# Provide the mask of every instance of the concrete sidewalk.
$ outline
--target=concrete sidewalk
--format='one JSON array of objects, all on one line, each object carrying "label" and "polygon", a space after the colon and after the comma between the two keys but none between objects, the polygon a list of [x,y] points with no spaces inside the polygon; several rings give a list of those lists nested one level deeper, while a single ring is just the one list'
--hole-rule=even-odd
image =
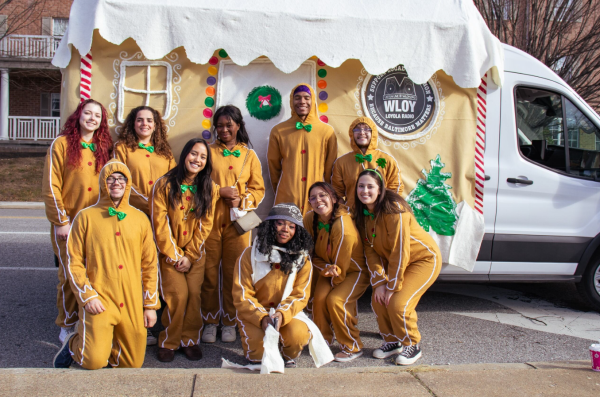
[{"label": "concrete sidewalk", "polygon": [[133,396],[173,395],[178,396],[216,396],[229,395],[272,396],[298,395],[351,396],[383,395],[390,396],[459,396],[463,397],[502,396],[600,396],[600,372],[593,372],[589,361],[557,362],[513,364],[470,364],[466,365],[397,367],[341,368],[324,367],[320,369],[310,368],[287,369],[285,374],[262,375],[245,370],[203,369],[107,369],[98,371],[39,369],[0,369],[0,389],[3,395],[118,396],[122,395]]},{"label": "concrete sidewalk", "polygon": [[0,201],[0,209],[45,209],[44,203],[42,202],[20,202]]}]

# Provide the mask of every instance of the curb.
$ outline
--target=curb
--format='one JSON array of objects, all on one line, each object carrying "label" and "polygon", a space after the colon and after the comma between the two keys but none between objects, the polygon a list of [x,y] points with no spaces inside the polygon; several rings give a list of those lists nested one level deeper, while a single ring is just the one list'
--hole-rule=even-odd
[{"label": "curb", "polygon": [[0,209],[31,209],[29,210],[38,209],[45,209],[45,206],[43,202],[16,202],[0,201]]}]

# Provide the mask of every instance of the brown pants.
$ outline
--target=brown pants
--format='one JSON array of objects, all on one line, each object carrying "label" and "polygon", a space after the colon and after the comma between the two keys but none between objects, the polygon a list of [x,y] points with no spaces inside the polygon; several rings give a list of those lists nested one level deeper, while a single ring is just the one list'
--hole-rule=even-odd
[{"label": "brown pants", "polygon": [[[280,328],[280,339],[282,346],[282,355],[285,360],[295,359],[300,356],[302,350],[308,343],[311,336],[307,326],[304,322],[293,318],[289,323]],[[264,353],[263,342],[265,332],[260,328],[248,323],[243,323],[238,317],[238,324],[242,340],[242,344],[246,358],[251,361],[261,361]]]},{"label": "brown pants", "polygon": [[386,342],[399,342],[403,345],[407,346],[416,344],[420,342],[421,338],[417,325],[417,318],[416,307],[420,299],[425,292],[436,281],[441,269],[441,256],[438,251],[437,260],[416,262],[409,265],[404,272],[404,279],[401,291],[397,292],[393,294],[387,307],[378,303],[372,297],[372,307],[377,317],[380,333],[383,338]]},{"label": "brown pants", "polygon": [[58,315],[54,323],[61,327],[69,327],[75,324],[78,320],[78,303],[69,283],[68,266],[67,241],[56,239],[55,225],[51,225],[51,240],[54,253],[59,260],[58,276],[57,295],[56,304],[58,311]]},{"label": "brown pants", "polygon": [[334,333],[344,352],[349,353],[355,353],[362,350],[363,345],[359,335],[357,311],[357,301],[362,296],[369,284],[369,276],[367,271],[360,271],[347,274],[343,282],[333,288],[331,284],[331,278],[320,276],[317,281],[313,301],[313,320],[320,330],[324,338],[330,345],[333,343]]},{"label": "brown pants", "polygon": [[243,235],[239,234],[233,224],[229,224],[219,235],[214,230],[222,225],[215,225],[205,244],[206,260],[204,282],[202,286],[202,306],[203,320],[208,324],[219,324],[222,316],[222,325],[235,326],[236,311],[233,301],[232,293],[234,268],[237,260],[244,250],[251,245],[252,233],[248,232]]},{"label": "brown pants", "polygon": [[161,294],[166,304],[161,320],[165,330],[160,333],[158,344],[161,348],[175,350],[182,346],[191,346],[199,344],[203,323],[201,308],[201,288],[204,277],[205,254],[200,261],[193,263],[188,273],[182,273],[176,270],[172,264],[167,263],[165,255],[159,254],[160,270],[160,286]]}]

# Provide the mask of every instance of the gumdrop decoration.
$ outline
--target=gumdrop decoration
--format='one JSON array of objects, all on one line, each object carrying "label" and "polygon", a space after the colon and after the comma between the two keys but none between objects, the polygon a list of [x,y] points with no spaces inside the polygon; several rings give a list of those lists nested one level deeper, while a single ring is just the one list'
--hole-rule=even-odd
[{"label": "gumdrop decoration", "polygon": [[422,172],[427,180],[419,179],[416,186],[407,197],[407,201],[412,208],[415,216],[418,222],[428,233],[431,227],[438,235],[451,236],[455,235],[455,227],[458,217],[456,213],[456,204],[449,190],[453,188],[444,182],[453,176],[452,174],[440,171],[446,166],[441,161],[440,154],[434,159],[430,161],[431,170],[427,173],[424,168]]},{"label": "gumdrop decoration", "polygon": [[255,119],[266,121],[278,116],[282,108],[282,99],[281,95],[277,89],[267,85],[252,88],[246,99],[246,107],[252,117],[257,118]]}]

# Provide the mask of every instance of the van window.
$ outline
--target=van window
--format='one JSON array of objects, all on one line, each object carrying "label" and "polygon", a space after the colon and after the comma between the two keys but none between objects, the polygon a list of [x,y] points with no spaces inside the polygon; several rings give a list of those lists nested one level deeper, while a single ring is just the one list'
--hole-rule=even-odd
[{"label": "van window", "polygon": [[578,109],[566,98],[564,100],[566,112],[566,116],[568,135],[569,159],[569,172],[574,175],[596,178],[600,177],[600,148],[597,143],[600,139],[600,130]]}]

